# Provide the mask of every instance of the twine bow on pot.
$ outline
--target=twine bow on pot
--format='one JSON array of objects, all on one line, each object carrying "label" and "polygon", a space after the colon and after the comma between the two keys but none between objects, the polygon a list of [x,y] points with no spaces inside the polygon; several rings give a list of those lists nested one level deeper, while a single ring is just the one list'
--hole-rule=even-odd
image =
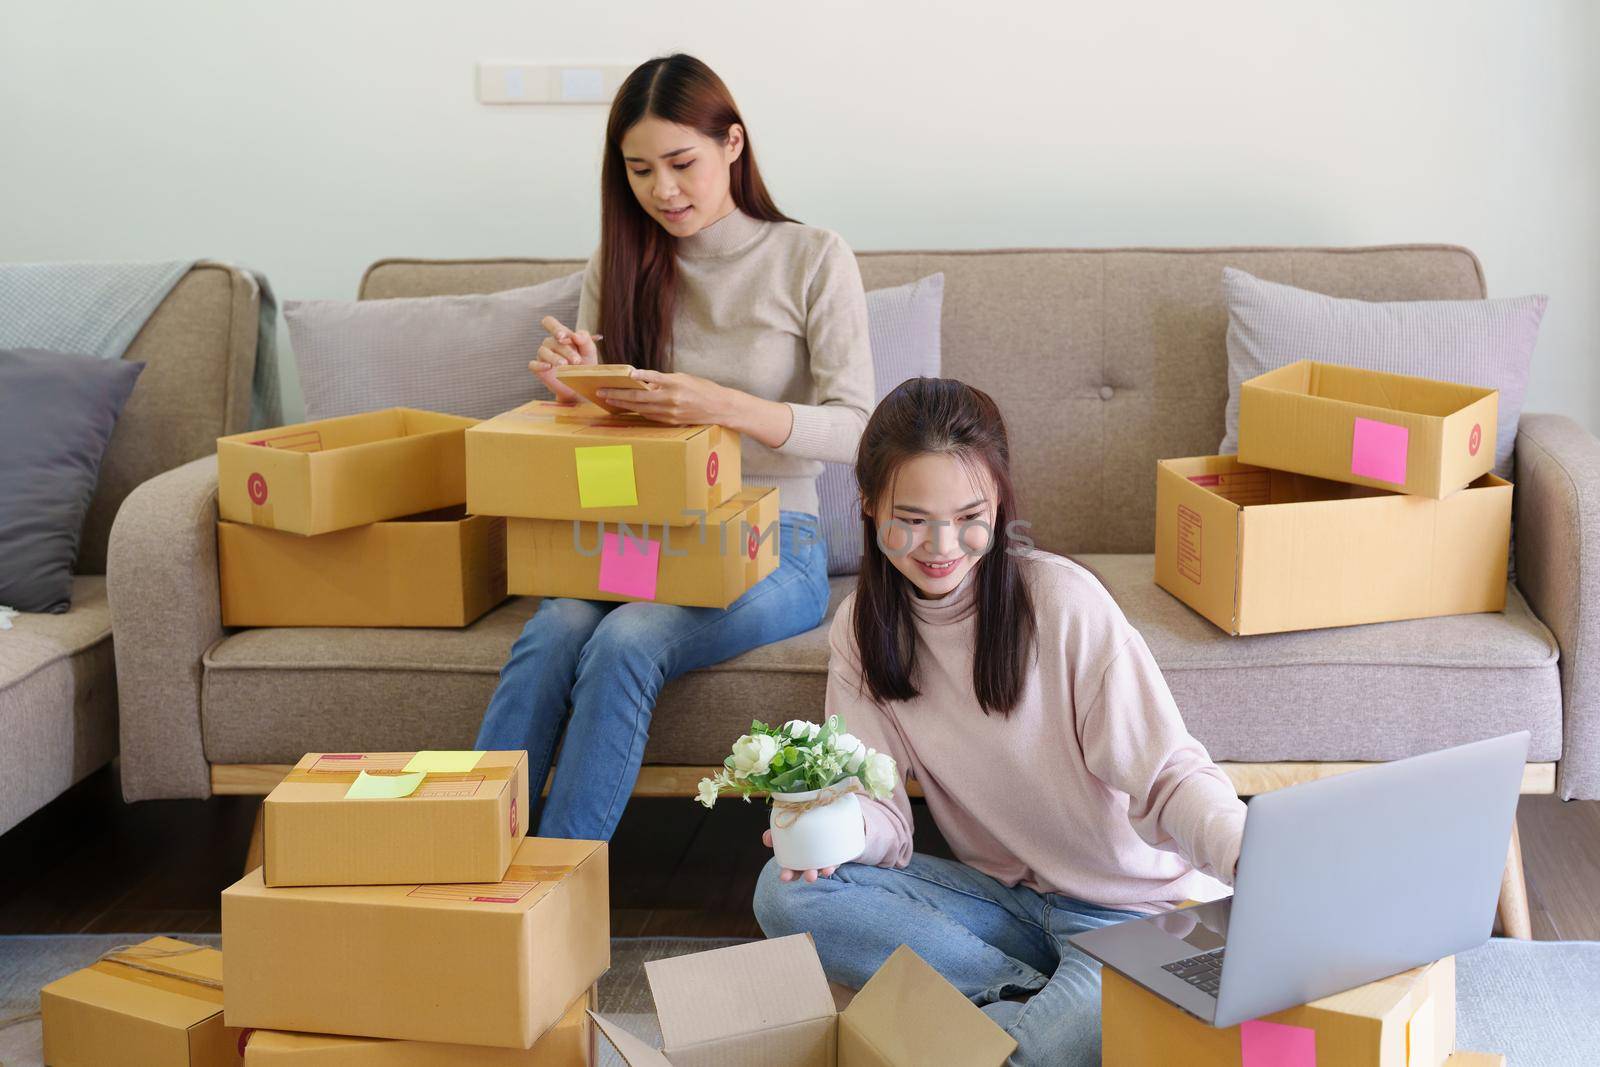
[{"label": "twine bow on pot", "polygon": [[778,829],[787,829],[794,825],[800,815],[815,808],[823,807],[850,793],[865,793],[858,779],[850,778],[819,790],[815,798],[805,801],[788,801],[774,797],[771,825]]}]

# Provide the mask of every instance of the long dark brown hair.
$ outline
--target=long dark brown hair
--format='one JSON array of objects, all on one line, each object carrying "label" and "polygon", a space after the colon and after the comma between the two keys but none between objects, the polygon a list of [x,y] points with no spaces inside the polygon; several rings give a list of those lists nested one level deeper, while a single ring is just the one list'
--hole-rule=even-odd
[{"label": "long dark brown hair", "polygon": [[1016,496],[1010,473],[1008,436],[1001,413],[989,394],[955,379],[914,378],[899,385],[874,409],[858,447],[856,474],[864,506],[862,514],[864,554],[856,594],[853,625],[866,690],[879,704],[917,697],[912,583],[901,574],[878,542],[878,528],[869,511],[888,501],[897,470],[908,461],[924,454],[951,454],[972,470],[985,469],[996,493],[995,520],[987,551],[974,567],[977,618],[973,689],[984,712],[1010,713],[1020,698],[1036,637],[1035,608],[1015,556],[1006,549],[1012,522],[1017,516]]},{"label": "long dark brown hair", "polygon": [[605,338],[603,362],[669,371],[673,315],[676,302],[675,238],[639,204],[631,186],[620,142],[627,131],[648,114],[695,130],[723,145],[733,124],[742,126],[744,148],[730,168],[730,194],[737,210],[764,221],[794,221],[779,211],[768,192],[758,170],[749,132],[726,85],[705,63],[680,53],[648,60],[630,73],[614,97],[607,122],[602,170],[599,329]]}]

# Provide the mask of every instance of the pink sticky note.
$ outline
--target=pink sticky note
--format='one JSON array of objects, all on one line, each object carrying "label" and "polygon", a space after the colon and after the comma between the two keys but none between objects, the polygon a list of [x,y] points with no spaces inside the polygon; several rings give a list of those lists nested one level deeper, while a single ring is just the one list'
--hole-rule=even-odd
[{"label": "pink sticky note", "polygon": [[1311,1028],[1273,1023],[1260,1020],[1250,1020],[1240,1025],[1242,1067],[1316,1067],[1315,1033]]},{"label": "pink sticky note", "polygon": [[659,541],[646,541],[642,543],[635,537],[624,537],[616,532],[606,532],[603,541],[598,587],[602,591],[648,600],[655,599],[661,546]]},{"label": "pink sticky note", "polygon": [[1351,455],[1351,473],[1396,484],[1404,484],[1406,480],[1409,430],[1405,427],[1359,417],[1355,419]]}]

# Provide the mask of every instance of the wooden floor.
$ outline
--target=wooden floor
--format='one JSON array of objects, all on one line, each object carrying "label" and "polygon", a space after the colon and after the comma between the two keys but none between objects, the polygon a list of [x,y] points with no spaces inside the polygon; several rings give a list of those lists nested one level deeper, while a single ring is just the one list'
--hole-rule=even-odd
[{"label": "wooden floor", "polygon": [[[220,928],[219,891],[239,877],[259,797],[218,797],[208,801],[159,801],[123,804],[112,768],[91,777],[0,838],[0,934],[108,932],[217,932]],[[759,841],[767,810],[761,803],[722,799],[709,813],[689,799],[634,799],[611,844],[613,933],[619,936],[760,936],[749,906],[755,880],[770,852]],[[1526,796],[1521,799],[1520,822],[1536,939],[1600,939],[1600,802],[1561,803],[1550,796]],[[919,801],[917,850],[949,854]]]}]

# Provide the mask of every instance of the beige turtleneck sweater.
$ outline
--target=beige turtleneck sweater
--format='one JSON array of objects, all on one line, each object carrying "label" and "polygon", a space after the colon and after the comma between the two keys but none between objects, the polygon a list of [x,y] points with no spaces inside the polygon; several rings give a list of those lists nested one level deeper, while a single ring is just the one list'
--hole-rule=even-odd
[{"label": "beige turtleneck sweater", "polygon": [[[933,818],[959,860],[1002,882],[1112,907],[1147,911],[1164,910],[1187,899],[1212,899],[1226,893],[1217,880],[1232,883],[1246,812],[1230,781],[1187,730],[1145,642],[1093,574],[1063,557],[1032,550],[1017,560],[1033,598],[1038,627],[1037,656],[1018,704],[1008,715],[984,714],[973,691],[972,674],[977,622],[974,569],[941,601],[913,600],[917,698],[880,708],[859,688],[861,676],[852,623],[856,593],[842,603],[830,632],[831,652],[826,704],[864,744],[893,756],[901,772],[915,772]],[[912,813],[903,787],[887,803],[862,796],[868,843],[858,862],[903,867],[912,856]]]},{"label": "beige turtleneck sweater", "polygon": [[[742,445],[743,482],[747,485],[778,487],[781,508],[816,514],[818,507],[815,482],[824,461],[851,462],[873,403],[874,384],[864,289],[853,252],[835,232],[803,224],[759,220],[736,210],[689,237],[677,238],[678,300],[673,327],[672,370],[696,375],[759,397],[788,404],[794,416],[789,438],[775,450],[745,436]],[[591,331],[598,329],[599,269],[597,253],[587,262],[576,328]]]}]

